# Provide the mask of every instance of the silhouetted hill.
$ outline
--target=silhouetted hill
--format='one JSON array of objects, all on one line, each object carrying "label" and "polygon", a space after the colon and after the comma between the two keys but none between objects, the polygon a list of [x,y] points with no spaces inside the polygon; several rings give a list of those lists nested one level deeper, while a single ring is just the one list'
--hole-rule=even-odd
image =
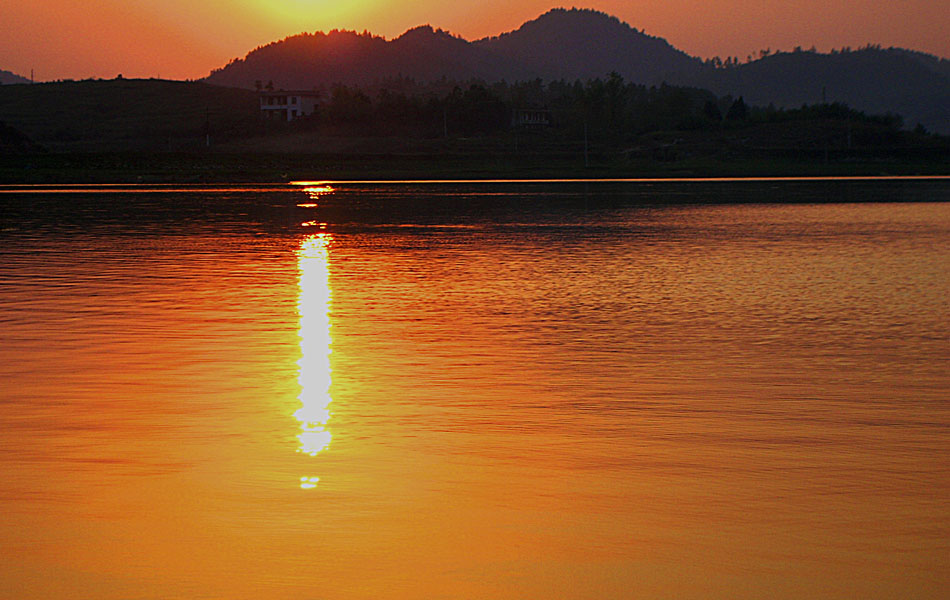
[{"label": "silhouetted hill", "polygon": [[370,34],[335,30],[328,33],[303,33],[258,48],[242,59],[236,59],[223,68],[212,72],[207,79],[208,83],[252,89],[258,82],[285,89],[313,89],[336,83],[367,85],[379,80],[400,76],[425,81],[447,77],[458,80],[478,79],[493,80],[502,78],[507,75],[527,77],[531,71],[512,67],[504,58],[459,38],[426,25],[412,29],[391,41]]},{"label": "silhouetted hill", "polygon": [[930,55],[901,49],[882,49],[871,47],[859,50],[824,54],[808,51],[773,54],[752,62],[724,68],[705,67],[699,75],[675,78],[672,82],[703,87],[721,95],[743,96],[746,102],[755,105],[775,104],[780,107],[791,107],[828,101],[841,101],[859,110],[876,114],[890,112],[903,116],[906,127],[921,124],[934,131],[950,134],[950,76],[945,75],[950,62]]},{"label": "silhouetted hill", "polygon": [[868,49],[880,51],[890,54],[895,54],[911,58],[919,62],[932,71],[946,77],[950,77],[950,60],[933,55],[917,51],[900,48],[889,48],[882,50],[879,48],[868,48]]},{"label": "silhouetted hill", "polygon": [[19,84],[30,83],[30,80],[11,72],[3,70],[0,70],[0,85],[15,84]]},{"label": "silhouetted hill", "polygon": [[616,71],[627,79],[648,84],[658,84],[672,75],[698,72],[702,62],[674,48],[663,39],[649,36],[608,15],[591,10],[555,9],[513,31],[496,37],[470,42],[427,25],[412,29],[390,42],[365,32],[338,31],[299,34],[259,48],[209,75],[207,81],[215,84],[252,88],[258,82],[286,89],[309,89],[336,83],[367,85],[383,79],[402,76],[424,82],[445,78],[460,81],[479,79],[487,81],[535,79],[588,79]]},{"label": "silhouetted hill", "polygon": [[792,107],[807,103],[840,101],[868,113],[900,113],[909,127],[920,123],[930,130],[950,135],[950,61],[912,50],[869,48],[825,54],[807,51],[774,54],[748,63],[713,66],[674,48],[662,38],[650,36],[609,15],[591,10],[555,9],[511,32],[471,42],[426,25],[415,28],[390,42],[366,32],[338,31],[299,34],[261,47],[209,74],[208,83],[252,89],[258,82],[285,89],[326,88],[336,83],[370,85],[392,78],[429,82],[445,78],[456,81],[544,80],[585,80],[616,72],[629,81],[653,86],[664,82],[709,89],[720,95],[742,96],[751,104]]},{"label": "silhouetted hill", "polygon": [[520,64],[535,76],[548,80],[566,79],[571,80],[595,78],[614,71],[629,80],[648,85],[669,81],[675,75],[686,77],[699,71],[702,62],[673,47],[664,39],[647,35],[614,17],[590,9],[554,9],[514,31],[497,36],[476,41],[474,45],[485,48]]},{"label": "silhouetted hill", "polygon": [[257,95],[252,91],[214,86],[205,83],[151,80],[115,79],[0,86],[0,118],[35,141],[51,149],[76,149],[161,147],[173,149],[204,142],[207,123],[214,138],[245,134],[260,119]]},{"label": "silhouetted hill", "polygon": [[400,74],[424,81],[431,81],[444,77],[452,79],[480,79],[488,81],[503,79],[523,79],[531,76],[532,71],[512,62],[508,57],[478,46],[441,30],[433,30],[430,25],[412,29],[390,43],[391,60],[399,66],[398,72],[391,70],[387,73],[382,73],[383,77]]}]

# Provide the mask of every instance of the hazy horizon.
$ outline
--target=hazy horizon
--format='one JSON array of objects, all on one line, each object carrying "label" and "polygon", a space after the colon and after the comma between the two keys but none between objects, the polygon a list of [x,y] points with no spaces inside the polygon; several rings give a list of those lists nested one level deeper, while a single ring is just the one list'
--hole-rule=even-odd
[{"label": "hazy horizon", "polygon": [[[405,8],[371,0],[326,6],[317,0],[254,0],[238,5],[228,0],[209,0],[201,4],[170,0],[160,4],[147,0],[91,0],[78,7],[64,0],[51,0],[41,6],[21,0],[13,0],[0,7],[0,16],[8,25],[7,34],[0,42],[0,68],[28,77],[32,69],[37,81],[99,77],[159,77],[167,79],[197,79],[258,47],[305,31],[366,30],[391,40],[413,27],[430,24],[471,41],[512,31],[553,8],[570,6],[546,0],[527,0],[514,7],[494,1],[456,4],[419,3]],[[663,38],[677,48],[700,58],[735,56],[742,58],[761,49],[790,50],[796,46],[815,47],[820,51],[871,44],[902,47],[945,57],[950,56],[950,39],[945,35],[950,19],[933,1],[913,0],[898,6],[865,0],[853,2],[811,0],[791,6],[768,1],[751,7],[735,0],[716,0],[699,5],[677,0],[656,7],[645,2],[602,1],[577,6],[605,12],[650,35]]]}]

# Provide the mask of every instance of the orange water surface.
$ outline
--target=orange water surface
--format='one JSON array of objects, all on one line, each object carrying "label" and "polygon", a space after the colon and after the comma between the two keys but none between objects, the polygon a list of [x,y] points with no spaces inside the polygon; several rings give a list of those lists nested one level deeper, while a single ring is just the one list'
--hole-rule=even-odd
[{"label": "orange water surface", "polygon": [[320,598],[335,599],[526,598],[942,598],[950,587],[950,188],[947,182],[771,182],[361,184],[175,189],[5,193],[0,202],[0,598]]}]

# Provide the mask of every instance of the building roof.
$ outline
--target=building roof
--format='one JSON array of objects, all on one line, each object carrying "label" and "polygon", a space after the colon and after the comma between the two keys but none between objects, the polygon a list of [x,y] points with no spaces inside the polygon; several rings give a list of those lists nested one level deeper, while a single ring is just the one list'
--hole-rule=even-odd
[{"label": "building roof", "polygon": [[322,96],[321,92],[313,90],[260,90],[261,95],[278,95],[285,96],[283,95],[302,96]]}]

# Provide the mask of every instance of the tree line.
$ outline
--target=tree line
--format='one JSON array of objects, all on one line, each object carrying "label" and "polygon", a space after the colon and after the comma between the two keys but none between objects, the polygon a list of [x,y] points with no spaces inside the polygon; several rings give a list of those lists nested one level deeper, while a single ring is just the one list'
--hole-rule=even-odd
[{"label": "tree line", "polygon": [[897,115],[870,116],[839,103],[789,109],[748,106],[742,98],[718,97],[704,89],[668,85],[648,86],[627,82],[616,72],[604,78],[570,82],[559,80],[546,83],[539,79],[510,83],[503,81],[491,84],[480,81],[461,83],[445,80],[421,84],[407,78],[394,78],[368,88],[345,85],[336,85],[320,91],[322,98],[315,113],[290,124],[274,126],[316,130],[328,135],[389,136],[420,138],[469,137],[495,134],[513,128],[512,118],[520,109],[543,111],[548,121],[547,129],[553,134],[575,139],[587,135],[606,141],[621,142],[652,131],[675,131],[739,127],[760,122],[818,119],[846,120],[873,124],[899,129],[902,123]]}]

